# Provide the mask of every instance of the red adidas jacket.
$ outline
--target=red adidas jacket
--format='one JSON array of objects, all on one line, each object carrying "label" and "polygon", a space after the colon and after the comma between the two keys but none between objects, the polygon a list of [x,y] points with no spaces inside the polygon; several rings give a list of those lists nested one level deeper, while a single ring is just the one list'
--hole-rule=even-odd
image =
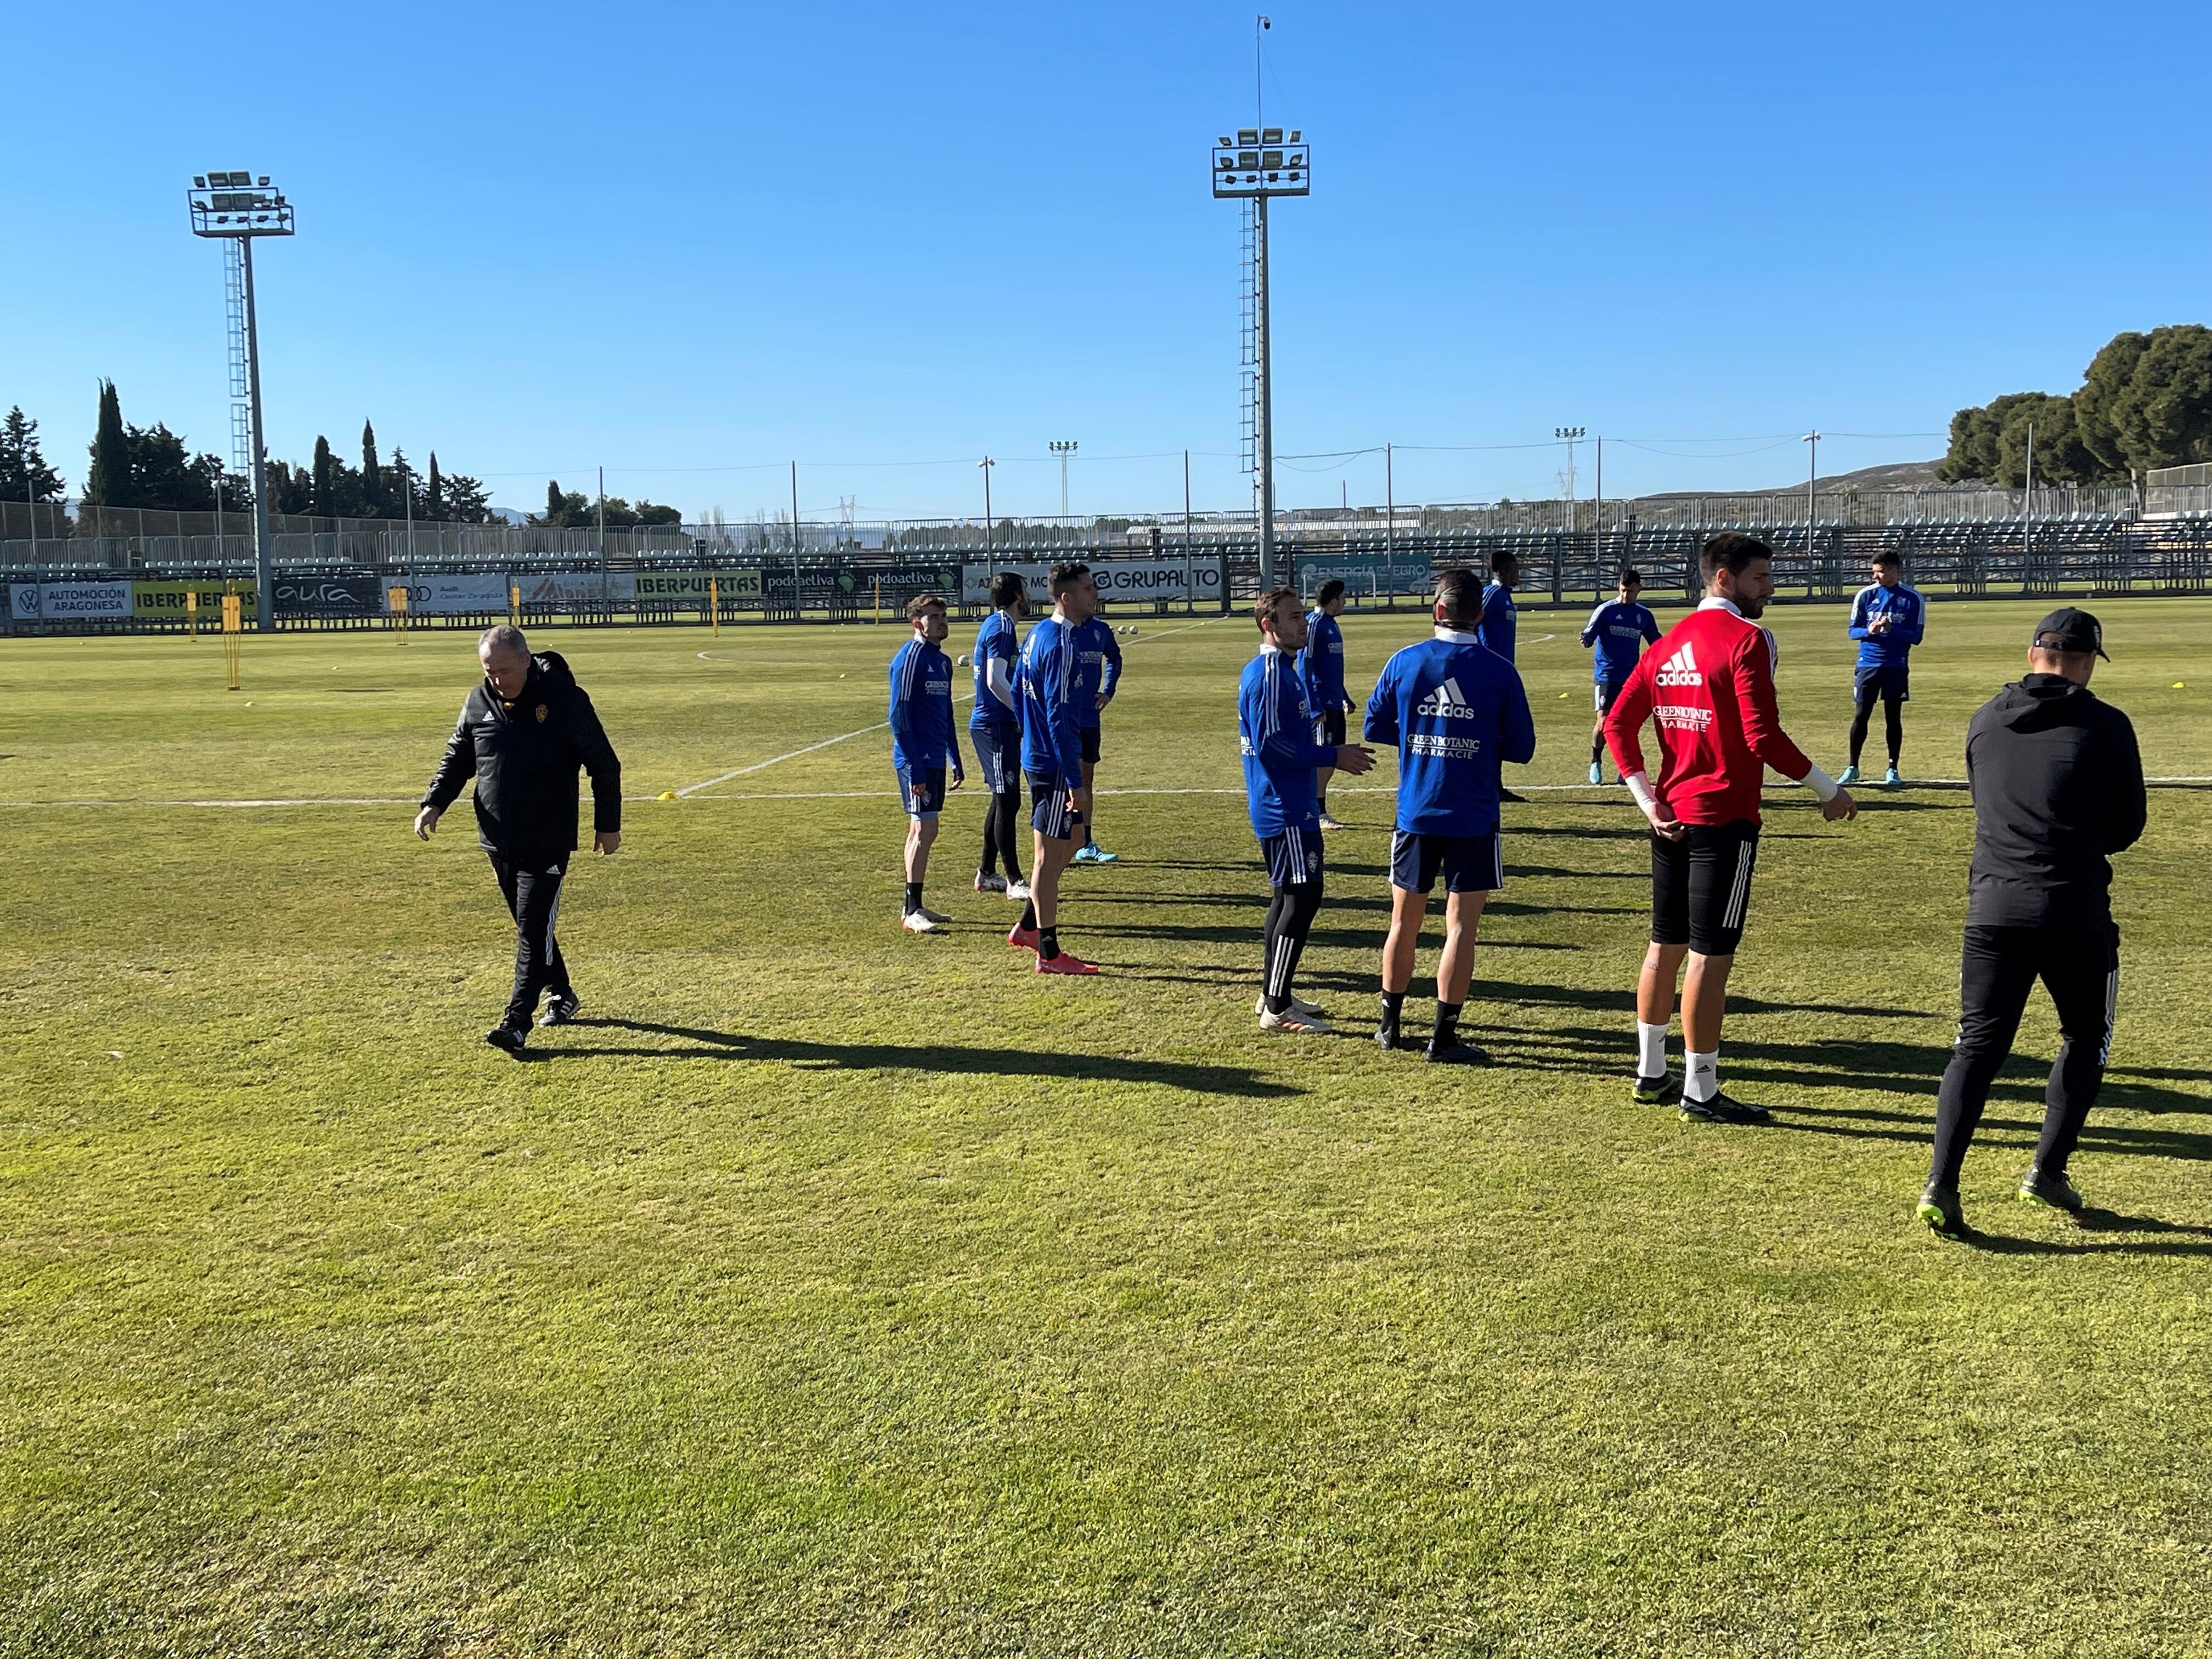
[{"label": "red adidas jacket", "polygon": [[1814,764],[1781,728],[1773,681],[1775,644],[1767,630],[1745,619],[1725,602],[1708,599],[1646,651],[1607,714],[1604,735],[1623,775],[1646,770],[1638,736],[1647,719],[1656,725],[1661,762],[1653,786],[1657,797],[1683,823],[1718,824],[1737,820],[1759,823],[1760,788],[1767,766],[1794,782],[1806,778]]}]

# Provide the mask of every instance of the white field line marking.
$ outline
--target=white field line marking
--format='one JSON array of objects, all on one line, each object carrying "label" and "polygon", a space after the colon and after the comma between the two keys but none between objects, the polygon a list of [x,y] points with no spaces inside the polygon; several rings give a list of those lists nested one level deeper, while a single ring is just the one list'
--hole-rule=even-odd
[{"label": "white field line marking", "polygon": [[[792,759],[878,731],[888,729],[889,720],[875,723],[719,775],[674,791],[679,798],[688,798],[715,786]],[[1208,625],[1209,619],[1148,636],[1139,635],[1133,644]],[[970,693],[954,698],[955,704],[973,700]]]},{"label": "white field line marking", "polygon": [[[0,800],[0,810],[169,808],[246,809],[416,805],[419,799],[410,797],[347,797],[204,799],[131,798]],[[698,796],[708,800],[787,800],[891,798],[896,791],[851,791],[842,792],[749,793]],[[1102,796],[1243,795],[1243,788],[1224,787],[1131,787],[1097,790]],[[1614,798],[1620,786],[1580,783],[1543,785],[1522,783],[1512,786],[1523,793],[1596,793]],[[2146,777],[2147,785],[2212,785],[2212,775],[2165,775]],[[1336,793],[1394,794],[1395,787],[1385,786],[1334,786]],[[1966,779],[1929,779],[1911,781],[1900,787],[1965,787]],[[1784,795],[1802,786],[1770,783],[1765,790]],[[643,794],[623,797],[627,803],[653,803],[658,796]],[[1877,805],[1885,791],[1878,787],[1871,798]],[[981,793],[964,789],[961,794]]]}]

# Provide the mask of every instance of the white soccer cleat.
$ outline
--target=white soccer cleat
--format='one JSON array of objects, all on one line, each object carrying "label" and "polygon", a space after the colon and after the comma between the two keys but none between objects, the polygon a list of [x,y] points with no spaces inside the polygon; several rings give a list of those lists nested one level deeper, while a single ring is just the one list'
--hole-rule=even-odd
[{"label": "white soccer cleat", "polygon": [[1322,813],[1318,816],[1317,827],[1325,832],[1336,832],[1344,830],[1346,826],[1331,814]]},{"label": "white soccer cleat", "polygon": [[1015,880],[1007,883],[1004,888],[1005,895],[1010,901],[1025,903],[1031,899],[1031,892],[1029,884],[1025,881]]},{"label": "white soccer cleat", "polygon": [[1280,1013],[1272,1012],[1262,1007],[1259,1016],[1260,1027],[1263,1031],[1291,1035],[1334,1035],[1334,1028],[1327,1020],[1318,1016],[1304,1013],[1294,1006]]},{"label": "white soccer cleat", "polygon": [[[1289,1000],[1291,1006],[1288,1012],[1303,1017],[1325,1020],[1328,1017],[1325,1010],[1319,1006],[1292,995]],[[1263,1016],[1267,1013],[1265,994],[1255,1000],[1255,1013]]]},{"label": "white soccer cleat", "polygon": [[1007,890],[1007,882],[1004,877],[995,874],[986,874],[979,872],[974,880],[973,888],[975,891],[988,893],[1002,893]]},{"label": "white soccer cleat", "polygon": [[922,910],[906,914],[902,920],[902,927],[910,933],[934,934],[942,931],[939,920],[933,919],[929,912]]},{"label": "white soccer cleat", "polygon": [[933,923],[943,925],[953,920],[949,915],[939,913],[924,906],[915,913]]}]

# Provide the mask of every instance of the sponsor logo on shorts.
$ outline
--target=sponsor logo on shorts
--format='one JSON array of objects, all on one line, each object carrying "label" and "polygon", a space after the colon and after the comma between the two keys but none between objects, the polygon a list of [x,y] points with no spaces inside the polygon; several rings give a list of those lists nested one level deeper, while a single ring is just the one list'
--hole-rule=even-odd
[{"label": "sponsor logo on shorts", "polygon": [[1701,686],[1705,679],[1696,663],[1691,644],[1686,641],[1683,647],[1667,659],[1655,673],[1655,683],[1661,687],[1680,687]]}]

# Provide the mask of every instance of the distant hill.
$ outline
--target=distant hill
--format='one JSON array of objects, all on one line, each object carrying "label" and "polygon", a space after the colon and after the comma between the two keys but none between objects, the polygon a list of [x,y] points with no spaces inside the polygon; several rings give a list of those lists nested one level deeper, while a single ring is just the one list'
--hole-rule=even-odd
[{"label": "distant hill", "polygon": [[[1837,491],[1906,491],[1942,487],[1936,475],[1942,457],[1924,461],[1873,466],[1843,474],[1821,474],[1818,485],[1823,494]],[[1804,490],[1807,481],[1802,477],[1792,481],[1764,489],[1730,491],[1687,490],[1658,493],[1647,499],[1723,499],[1738,496],[1763,496]]]}]

